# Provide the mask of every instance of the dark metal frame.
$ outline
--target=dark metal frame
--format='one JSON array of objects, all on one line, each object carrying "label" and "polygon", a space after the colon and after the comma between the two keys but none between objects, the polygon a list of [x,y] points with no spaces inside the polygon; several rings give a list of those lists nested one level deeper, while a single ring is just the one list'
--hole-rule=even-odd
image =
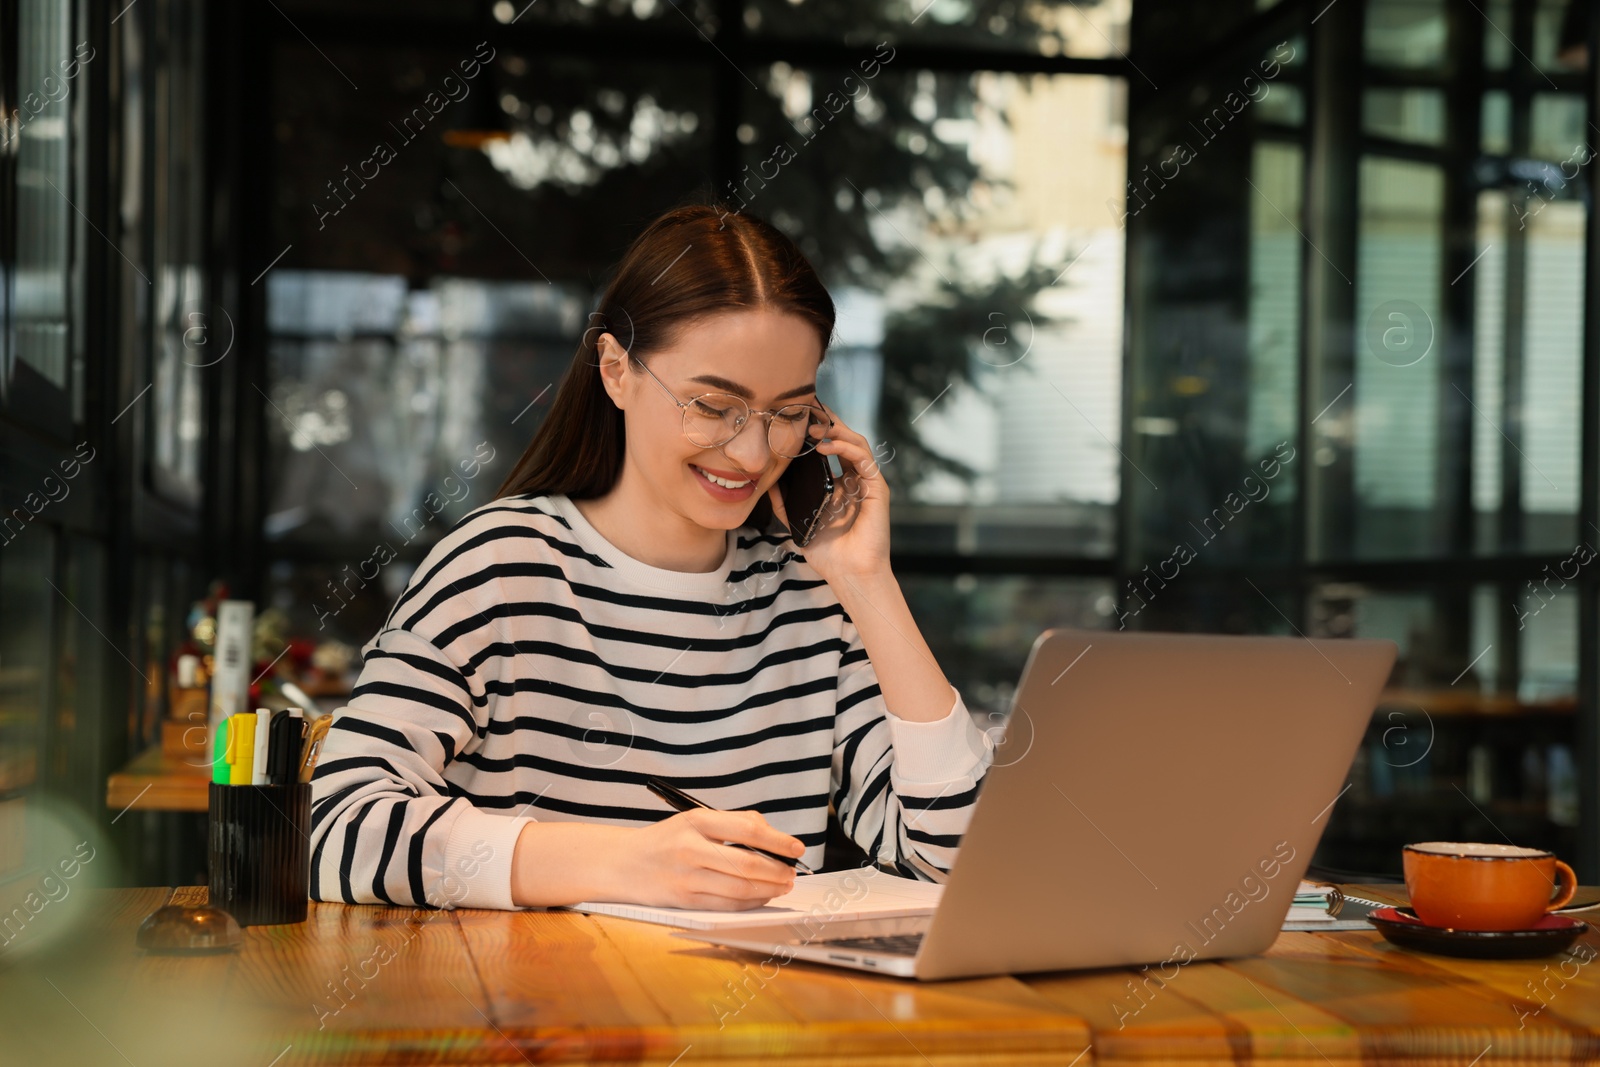
[{"label": "dark metal frame", "polygon": [[[1590,882],[1600,868],[1600,759],[1600,583],[1591,573],[1579,588],[1579,716],[1576,725],[1576,742],[1580,825],[1589,831],[1578,861]],[[1585,267],[1582,390],[1580,530],[1600,529],[1600,220],[1596,219],[1595,182],[1591,179],[1585,242]],[[1591,123],[1600,113],[1600,17],[1591,9],[1588,21],[1588,70],[1584,88]]]}]

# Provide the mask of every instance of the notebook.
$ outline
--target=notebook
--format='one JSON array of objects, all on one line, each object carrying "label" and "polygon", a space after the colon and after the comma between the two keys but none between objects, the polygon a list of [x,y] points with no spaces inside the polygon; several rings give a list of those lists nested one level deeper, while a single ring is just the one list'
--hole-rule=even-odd
[{"label": "notebook", "polygon": [[884,873],[872,866],[858,869],[796,876],[794,888],[759,907],[741,911],[696,910],[610,902],[584,902],[570,906],[573,910],[697,930],[733,929],[798,921],[808,917],[827,921],[931,915],[938,903],[944,885]]},{"label": "notebook", "polygon": [[1335,917],[1327,910],[1333,887],[1313,883],[1301,880],[1293,901],[1285,917],[1285,922],[1307,922],[1324,923],[1334,921]]},{"label": "notebook", "polygon": [[1337,917],[1329,911],[1329,900],[1335,892],[1334,887],[1302,880],[1282,925],[1283,931],[1324,931],[1362,929],[1370,929],[1371,925],[1365,918],[1366,909],[1345,900]]}]

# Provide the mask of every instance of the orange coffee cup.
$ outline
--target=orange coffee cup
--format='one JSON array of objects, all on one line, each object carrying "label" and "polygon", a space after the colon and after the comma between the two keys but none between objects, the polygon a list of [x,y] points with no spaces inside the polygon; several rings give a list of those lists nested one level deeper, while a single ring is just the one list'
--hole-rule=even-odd
[{"label": "orange coffee cup", "polygon": [[1406,845],[1403,850],[1404,878],[1413,911],[1427,925],[1474,931],[1500,931],[1529,929],[1550,911],[1571,902],[1578,885],[1572,868],[1547,851],[1511,845],[1452,842],[1426,842]]}]

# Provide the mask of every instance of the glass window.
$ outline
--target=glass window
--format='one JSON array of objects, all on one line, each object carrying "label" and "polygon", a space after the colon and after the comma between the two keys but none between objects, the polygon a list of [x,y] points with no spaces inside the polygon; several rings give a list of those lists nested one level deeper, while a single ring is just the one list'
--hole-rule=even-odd
[{"label": "glass window", "polygon": [[1484,93],[1481,114],[1481,147],[1484,152],[1504,155],[1510,152],[1510,130],[1511,114],[1509,94],[1501,89]]},{"label": "glass window", "polygon": [[[1479,517],[1475,543],[1484,551],[1566,552],[1579,537],[1577,514],[1580,476],[1579,451],[1584,210],[1577,200],[1548,200],[1514,188],[1514,198],[1497,189],[1479,194],[1477,246],[1480,257],[1472,268],[1474,288],[1472,434],[1474,507]],[[1510,269],[1520,270],[1520,278],[1507,277]],[[1512,343],[1512,360],[1507,359],[1507,341]]]},{"label": "glass window", "polygon": [[599,62],[493,47],[377,49],[329,45],[327,60],[293,36],[278,44],[276,63],[295,74],[274,81],[277,202],[273,211],[277,250],[290,249],[276,267],[379,273],[404,277],[410,286],[424,289],[432,277],[530,278],[546,284],[578,280],[588,289],[634,234],[639,219],[671,207],[706,181],[713,164],[711,146],[714,74],[710,66]]},{"label": "glass window", "polygon": [[1369,0],[1366,10],[1364,48],[1367,61],[1376,66],[1404,68],[1421,68],[1438,66],[1444,59],[1447,30],[1443,0]]},{"label": "glass window", "polygon": [[[278,242],[293,249],[267,276],[271,385],[264,388],[270,453],[267,538],[328,562],[355,567],[375,551],[418,552],[453,520],[491,497],[543,417],[582,331],[583,317],[598,284],[641,220],[678,202],[710,172],[713,71],[707,66],[598,63],[513,50],[333,49],[328,62],[287,40],[278,59],[297,76],[277,80],[279,185]],[[323,145],[363,145],[348,167],[329,174]],[[461,102],[433,118],[423,102],[448,90]],[[345,73],[363,85],[360,96],[347,90]],[[661,17],[682,22],[679,11],[662,6]]]},{"label": "glass window", "polygon": [[74,83],[63,72],[77,67],[70,38],[71,6],[51,0],[21,0],[17,12],[17,88],[20,106],[11,120],[15,125],[16,260],[13,299],[14,357],[56,387],[67,388],[69,363],[68,272],[74,189],[71,179],[68,132],[69,95]]},{"label": "glass window", "polygon": [[1126,56],[1132,0],[1088,0],[1084,2],[1034,5],[976,4],[961,0],[874,0],[866,5],[828,0],[746,0],[744,23],[754,35],[828,37],[852,46],[868,46],[886,40],[992,49],[1017,49],[1048,55],[1100,58]]},{"label": "glass window", "polygon": [[1363,129],[1369,134],[1398,140],[1431,145],[1443,145],[1445,118],[1444,95],[1442,91],[1427,89],[1367,89],[1363,95]]},{"label": "glass window", "polygon": [[[1135,180],[1130,190],[1130,255],[1135,263],[1129,295],[1131,403],[1128,470],[1130,571],[1139,571],[1134,590],[1123,593],[1123,609],[1136,611],[1141,627],[1245,626],[1248,612],[1190,572],[1289,559],[1301,460],[1296,443],[1301,335],[1301,266],[1306,255],[1303,157],[1298,136],[1261,122],[1257,108],[1283,93],[1290,59],[1304,51],[1298,40],[1229,67],[1230,75],[1169,96],[1162,106],[1153,103],[1136,140]],[[1239,125],[1207,136],[1200,125],[1227,113],[1228,97],[1249,76],[1269,85],[1252,106],[1240,95]],[[1255,138],[1248,151],[1225,147],[1222,138]],[[1163,579],[1175,589],[1145,587],[1146,574]]]},{"label": "glass window", "polygon": [[1008,713],[1030,649],[1041,632],[1048,627],[1109,628],[1114,622],[1115,595],[1110,579],[1047,578],[1024,576],[989,577],[966,574],[957,576],[908,574],[901,581],[908,603],[946,676],[962,695],[970,711],[997,725]]},{"label": "glass window", "polygon": [[1531,105],[1530,152],[1535,158],[1566,164],[1562,169],[1564,177],[1571,178],[1592,159],[1593,149],[1589,147],[1593,138],[1586,126],[1586,106],[1581,95],[1574,93],[1535,93]]},{"label": "glass window", "polygon": [[1484,66],[1491,71],[1504,71],[1510,68],[1514,50],[1511,35],[1513,28],[1513,0],[1480,0],[1484,16],[1483,39]]},{"label": "glass window", "polygon": [[1268,87],[1256,105],[1259,121],[1298,127],[1303,125],[1305,117],[1305,94],[1299,86],[1284,81]]},{"label": "glass window", "polygon": [[201,470],[204,448],[202,394],[204,369],[223,359],[236,339],[237,324],[228,315],[213,323],[204,280],[204,153],[201,149],[205,98],[202,4],[176,4],[158,9],[166,23],[158,27],[159,50],[166,62],[151,99],[155,111],[152,191],[153,257],[151,308],[153,383],[150,399],[151,465],[153,485],[164,495],[198,507],[201,494]]},{"label": "glass window", "polygon": [[280,270],[269,275],[271,394],[267,399],[272,458],[267,537],[304,543],[349,542],[385,556],[431,543],[451,522],[490,499],[543,414],[581,332],[587,296],[577,288],[558,288],[539,282],[506,282],[437,278],[428,289],[408,290],[400,277]]},{"label": "glass window", "polygon": [[[1443,0],[1367,0],[1362,64],[1301,85],[1319,102],[1304,138],[1277,114],[1291,99],[1277,87],[1255,110],[1254,142],[1227,153],[1202,150],[1129,221],[1129,456],[1160,488],[1127,477],[1119,621],[1147,629],[1244,630],[1394,638],[1402,653],[1317,857],[1324,866],[1398,874],[1398,845],[1416,839],[1518,839],[1595,857],[1591,834],[1577,835],[1578,552],[1597,535],[1579,528],[1583,303],[1592,115],[1558,55],[1570,12],[1593,7],[1550,0],[1486,0],[1458,11]],[[1303,490],[1295,461],[1271,496],[1294,507],[1251,502],[1237,520],[1262,527],[1209,539],[1205,494],[1227,488],[1223,474],[1279,436],[1310,439]],[[1129,192],[1144,197],[1145,161],[1156,162],[1226,90],[1209,71],[1227,64],[1219,57],[1204,75],[1145,100],[1132,119]],[[1475,553],[1542,576],[1531,582],[1501,577],[1495,563],[1433,585],[1393,577],[1413,561],[1457,561]],[[1470,108],[1481,150],[1449,144],[1458,101]],[[1475,74],[1470,50],[1483,49],[1485,84],[1455,85]],[[1312,373],[1314,411],[1301,408],[1302,373]],[[1286,570],[1264,585],[1258,566],[1276,557]],[[1189,525],[1192,550],[1180,559],[1170,546]],[[1457,88],[1483,92],[1480,112]]]},{"label": "glass window", "polygon": [[[1302,307],[1299,264],[1304,251],[1304,241],[1294,221],[1301,217],[1304,152],[1298,145],[1264,142],[1254,147],[1253,181],[1262,194],[1251,199],[1249,339],[1250,343],[1250,378],[1245,449],[1248,455],[1269,454],[1281,443],[1294,441],[1296,433]],[[1280,484],[1280,505],[1292,500],[1297,477],[1290,476]]]},{"label": "glass window", "polygon": [[1432,553],[1438,545],[1435,525],[1439,355],[1433,344],[1440,320],[1443,173],[1435,166],[1370,156],[1361,162],[1355,317],[1360,329],[1355,360],[1354,499],[1356,552],[1359,556],[1392,558]]},{"label": "glass window", "polygon": [[432,21],[466,24],[480,21],[484,15],[481,4],[436,0],[273,0],[274,5],[289,13],[330,14],[353,16],[387,17],[398,20],[423,16]]},{"label": "glass window", "polygon": [[1503,494],[1502,461],[1508,445],[1498,426],[1504,421],[1507,241],[1507,226],[1511,216],[1505,193],[1493,190],[1479,193],[1476,251],[1480,257],[1473,269],[1475,319],[1473,323],[1473,402],[1475,409],[1472,424],[1473,496],[1478,522],[1475,544],[1480,551],[1494,552],[1500,543],[1499,518]]},{"label": "glass window", "polygon": [[[913,551],[1108,554],[1118,489],[1125,139],[1114,105],[1114,79],[1087,76],[951,75],[899,70],[872,63],[853,70],[809,70],[774,64],[747,97],[743,180],[726,195],[794,232],[848,311],[838,372],[873,387],[846,421],[895,449],[884,471],[896,488],[897,544]],[[846,396],[842,378],[827,383]]]},{"label": "glass window", "polygon": [[1573,774],[1578,594],[1558,579],[1536,591],[1485,584],[1380,589],[1357,583],[1328,583],[1315,588],[1311,635],[1379,637],[1395,641],[1401,650],[1351,771],[1349,791],[1335,805],[1316,862],[1341,869],[1397,872],[1400,846],[1412,840],[1511,840],[1570,853],[1575,844],[1576,780]]},{"label": "glass window", "polygon": [[[490,0],[492,16],[496,22],[509,25],[616,28],[632,31],[644,30],[692,39],[698,44],[702,42],[701,34],[714,35],[717,30],[719,9],[713,0],[536,0]],[[746,14],[746,25],[751,26],[752,18]]]},{"label": "glass window", "polygon": [[1529,219],[1526,235],[1526,304],[1523,317],[1521,450],[1524,454],[1521,481],[1528,547],[1538,550],[1560,550],[1570,547],[1577,535],[1576,518],[1580,486],[1579,447],[1583,286],[1584,282],[1584,208],[1576,201],[1551,201]]}]

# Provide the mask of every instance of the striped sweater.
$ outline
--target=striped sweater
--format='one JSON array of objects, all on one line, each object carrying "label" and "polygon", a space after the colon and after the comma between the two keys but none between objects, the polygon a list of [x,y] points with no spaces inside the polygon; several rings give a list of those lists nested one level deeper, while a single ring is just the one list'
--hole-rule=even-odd
[{"label": "striped sweater", "polygon": [[849,835],[885,870],[933,881],[949,870],[990,758],[989,740],[974,724],[958,692],[943,719],[913,723],[888,713],[860,635],[829,587],[781,532],[728,531],[726,557],[713,572],[679,572],[645,565],[605,540],[564,494],[506,497],[469,512],[432,548],[363,652],[363,669],[346,707],[335,712],[312,783],[311,897],[353,903],[510,908],[512,855],[520,829],[535,818],[639,826],[673,815],[642,783],[660,775],[719,809],[754,809],[805,845],[804,862],[821,866],[830,799]]}]

